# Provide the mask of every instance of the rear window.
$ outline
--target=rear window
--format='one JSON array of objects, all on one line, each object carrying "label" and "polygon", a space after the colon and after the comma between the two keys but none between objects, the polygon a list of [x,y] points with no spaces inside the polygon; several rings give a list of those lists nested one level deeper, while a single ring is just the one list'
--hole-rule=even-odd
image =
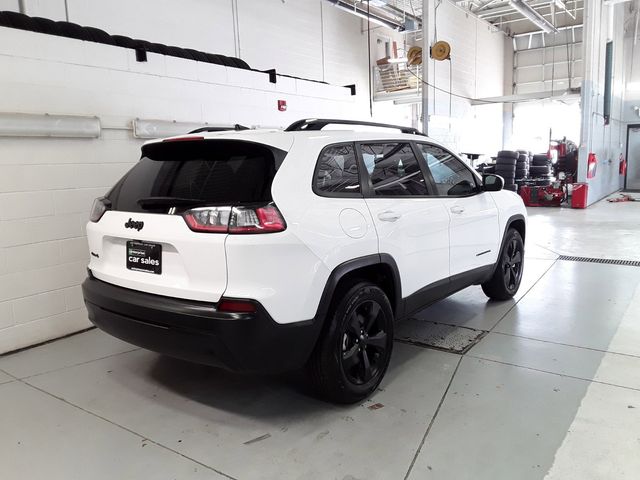
[{"label": "rear window", "polygon": [[248,142],[221,140],[197,140],[195,141],[163,142],[146,145],[142,150],[143,157],[113,188],[107,196],[112,203],[112,210],[134,212],[165,213],[172,209],[178,212],[201,205],[229,205],[271,202],[271,185],[277,168],[286,153],[280,150]]}]

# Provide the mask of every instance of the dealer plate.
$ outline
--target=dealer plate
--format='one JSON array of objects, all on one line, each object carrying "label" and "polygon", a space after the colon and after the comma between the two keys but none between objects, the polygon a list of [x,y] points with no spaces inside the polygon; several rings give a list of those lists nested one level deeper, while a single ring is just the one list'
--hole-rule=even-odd
[{"label": "dealer plate", "polygon": [[127,241],[127,247],[126,268],[132,270],[142,272],[157,274],[161,274],[162,270],[162,246],[158,244],[149,243],[137,241]]}]

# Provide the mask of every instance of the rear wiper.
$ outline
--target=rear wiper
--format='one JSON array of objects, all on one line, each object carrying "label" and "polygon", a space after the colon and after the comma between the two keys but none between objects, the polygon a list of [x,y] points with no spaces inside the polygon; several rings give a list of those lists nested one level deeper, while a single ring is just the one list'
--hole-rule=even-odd
[{"label": "rear wiper", "polygon": [[137,202],[143,209],[152,208],[163,207],[186,206],[190,206],[200,204],[205,202],[204,200],[187,198],[155,196],[157,197],[147,197],[139,199]]}]

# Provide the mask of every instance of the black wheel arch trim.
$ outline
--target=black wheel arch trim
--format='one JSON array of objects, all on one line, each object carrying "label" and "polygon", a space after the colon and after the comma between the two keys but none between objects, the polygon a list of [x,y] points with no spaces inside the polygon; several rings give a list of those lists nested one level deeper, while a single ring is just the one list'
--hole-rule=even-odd
[{"label": "black wheel arch trim", "polygon": [[388,254],[383,253],[381,254],[373,254],[349,260],[335,267],[329,276],[324,288],[314,320],[316,322],[323,323],[327,315],[338,284],[347,275],[362,268],[380,265],[389,268],[393,277],[394,299],[389,299],[392,304],[392,309],[396,317],[400,312],[400,308],[402,304],[401,283],[398,266],[392,256]]},{"label": "black wheel arch trim", "polygon": [[494,273],[500,262],[500,256],[503,250],[505,243],[506,239],[506,235],[508,231],[513,225],[517,221],[522,221],[525,226],[525,235],[522,235],[523,245],[525,241],[526,229],[526,220],[524,215],[520,214],[515,214],[510,217],[507,221],[503,232],[499,251],[498,252],[498,258],[492,270],[492,274]]}]

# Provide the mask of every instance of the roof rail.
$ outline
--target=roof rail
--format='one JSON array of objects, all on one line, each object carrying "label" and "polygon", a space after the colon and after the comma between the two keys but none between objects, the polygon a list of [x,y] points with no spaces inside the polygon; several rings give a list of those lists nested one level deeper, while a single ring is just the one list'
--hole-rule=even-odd
[{"label": "roof rail", "polygon": [[419,135],[425,135],[417,129],[409,127],[372,122],[351,120],[329,119],[317,119],[305,119],[294,122],[285,129],[285,131],[309,131],[320,130],[329,125],[353,125],[368,126],[386,128],[399,130],[401,133]]},{"label": "roof rail", "polygon": [[233,130],[235,131],[250,130],[250,128],[239,124],[236,124],[232,126],[207,126],[195,129],[189,132],[189,134],[192,134],[206,132],[213,132],[228,131]]}]

